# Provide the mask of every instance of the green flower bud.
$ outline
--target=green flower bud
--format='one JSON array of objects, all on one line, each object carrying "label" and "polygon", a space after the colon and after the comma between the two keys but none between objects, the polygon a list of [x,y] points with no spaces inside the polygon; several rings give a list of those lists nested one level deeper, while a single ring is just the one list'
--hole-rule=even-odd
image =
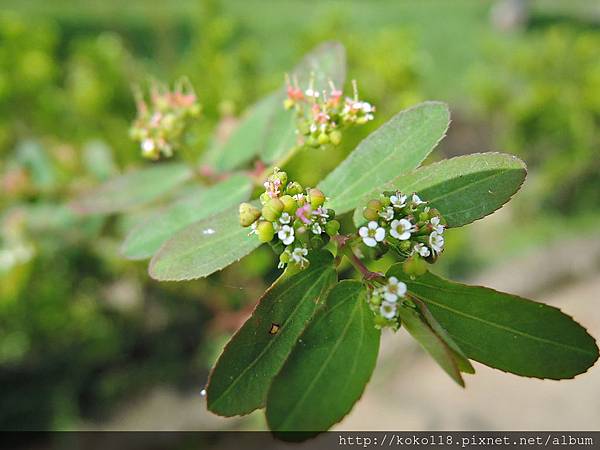
[{"label": "green flower bud", "polygon": [[256,232],[260,241],[264,243],[265,242],[270,242],[273,238],[275,233],[272,223],[267,221],[260,221],[257,226]]},{"label": "green flower bud", "polygon": [[316,148],[320,145],[318,141],[314,136],[310,136],[307,140],[307,145],[311,147]]},{"label": "green flower bud", "polygon": [[264,205],[272,198],[265,192],[261,194],[259,198],[261,202],[262,205]]},{"label": "green flower bud", "polygon": [[333,220],[336,216],[336,214],[334,210],[332,209],[327,209],[328,218],[329,220]]},{"label": "green flower bud", "polygon": [[239,214],[240,224],[244,227],[248,227],[253,223],[260,217],[261,213],[259,209],[248,203],[242,203],[239,207]]},{"label": "green flower bud", "polygon": [[378,295],[372,295],[370,299],[370,304],[376,307],[380,306],[382,302],[382,298]]},{"label": "green flower bud", "polygon": [[341,142],[342,138],[342,133],[338,130],[334,130],[329,134],[329,138],[331,142],[334,146],[338,146]]},{"label": "green flower bud", "polygon": [[379,200],[384,207],[391,205],[390,197],[383,194],[381,194]]},{"label": "green flower bud", "polygon": [[389,321],[385,318],[378,314],[376,316],[375,314],[374,320],[375,326],[378,328],[382,328],[389,325]]},{"label": "green flower bud", "polygon": [[288,264],[290,260],[290,255],[289,251],[283,251],[285,252],[281,253],[279,258],[280,262],[284,264]]},{"label": "green flower bud", "polygon": [[340,228],[340,223],[336,220],[332,220],[328,222],[327,222],[325,226],[325,230],[326,232],[329,236],[333,236],[337,234]]},{"label": "green flower bud", "polygon": [[419,221],[425,222],[425,221],[429,220],[429,214],[425,212],[421,212],[420,214],[419,212]]},{"label": "green flower bud", "polygon": [[380,211],[383,205],[382,205],[381,201],[374,199],[372,200],[370,200],[367,204],[367,208],[370,208],[377,211]]},{"label": "green flower bud", "polygon": [[318,189],[314,188],[309,190],[309,193],[311,206],[314,210],[315,209],[322,205],[325,201],[325,195]]},{"label": "green flower bud", "polygon": [[330,140],[329,136],[325,133],[320,133],[317,139],[317,140],[320,145],[327,145],[330,141]]},{"label": "green flower bud", "polygon": [[406,240],[405,241],[401,241],[398,246],[399,250],[405,253],[409,252],[411,250],[412,244],[410,241]]},{"label": "green flower bud", "polygon": [[281,186],[285,186],[287,183],[288,179],[287,172],[283,171],[276,170],[269,178],[270,181],[275,181],[273,180],[279,179],[281,183]]},{"label": "green flower bud", "polygon": [[361,116],[363,117],[359,117],[356,119],[356,123],[359,125],[362,125],[368,122],[368,118],[365,116]]},{"label": "green flower bud", "polygon": [[292,108],[295,104],[295,103],[292,99],[288,98],[286,99],[285,99],[283,103],[284,105],[285,110],[288,110]]},{"label": "green flower bud", "polygon": [[280,199],[284,206],[283,211],[289,213],[287,214],[293,215],[298,207],[296,200],[295,200],[289,195],[285,195],[281,197],[280,198]]},{"label": "green flower bud", "polygon": [[274,222],[280,217],[282,212],[283,212],[284,206],[283,202],[278,198],[272,198],[262,207],[262,213],[263,217],[269,221]]},{"label": "green flower bud", "polygon": [[301,185],[297,182],[292,182],[288,184],[286,189],[286,193],[292,196],[295,195],[299,194],[303,192],[303,189]]},{"label": "green flower bud", "polygon": [[427,266],[424,260],[420,256],[414,255],[407,259],[403,264],[403,271],[412,278],[422,275],[427,271]]}]

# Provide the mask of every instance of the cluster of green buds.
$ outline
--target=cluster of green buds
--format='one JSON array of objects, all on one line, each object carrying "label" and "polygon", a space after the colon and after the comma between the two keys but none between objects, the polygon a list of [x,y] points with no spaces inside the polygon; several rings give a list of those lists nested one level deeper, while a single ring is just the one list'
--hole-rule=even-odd
[{"label": "cluster of green buds", "polygon": [[384,284],[379,285],[372,290],[367,298],[368,304],[375,316],[375,324],[377,328],[389,327],[396,331],[399,327],[400,323],[398,312],[401,302],[407,302],[407,285],[393,276],[386,279]]},{"label": "cluster of green buds", "polygon": [[286,109],[296,108],[298,116],[298,132],[303,136],[307,145],[316,148],[325,148],[339,145],[342,139],[342,131],[345,127],[364,124],[374,119],[375,107],[367,102],[359,100],[356,80],[352,81],[354,93],[352,97],[344,97],[342,90],[336,88],[332,81],[329,92],[324,90],[320,92],[314,89],[314,80],[311,80],[309,88],[303,91],[298,85],[297,79],[293,84],[287,76],[287,97],[284,103]]},{"label": "cluster of green buds", "polygon": [[399,192],[388,192],[381,193],[378,199],[371,199],[363,210],[363,217],[370,222],[359,229],[359,235],[366,246],[378,249],[382,254],[391,246],[404,260],[404,271],[410,275],[422,275],[426,270],[426,263],[434,263],[444,248],[444,238],[443,234],[446,227],[446,222],[437,209],[432,208],[415,193],[409,196]]},{"label": "cluster of green buds", "polygon": [[137,116],[130,130],[130,136],[134,141],[139,142],[143,157],[153,160],[158,160],[161,156],[168,158],[182,145],[185,133],[193,120],[199,116],[201,109],[193,89],[187,80],[180,80],[171,91],[168,86],[164,86],[154,82],[151,87],[148,100],[139,89],[135,92],[137,111]]},{"label": "cluster of green buds", "polygon": [[268,242],[280,256],[278,268],[283,268],[289,263],[293,263],[304,269],[308,264],[307,257],[309,250],[321,248],[329,241],[330,237],[337,234],[340,226],[339,222],[335,220],[335,212],[324,207],[326,196],[318,189],[305,189],[297,182],[288,182],[287,173],[276,168],[264,183],[265,191],[260,197],[262,210],[248,203],[242,203],[239,208],[241,226],[253,228],[250,234],[256,234],[260,242]]}]

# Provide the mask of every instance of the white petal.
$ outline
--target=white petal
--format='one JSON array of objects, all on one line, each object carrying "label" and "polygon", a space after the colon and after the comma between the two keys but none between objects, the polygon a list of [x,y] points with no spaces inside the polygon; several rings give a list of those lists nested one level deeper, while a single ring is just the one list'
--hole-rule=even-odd
[{"label": "white petal", "polygon": [[398,283],[397,292],[399,296],[403,296],[405,295],[407,291],[407,287],[405,283],[404,282],[400,282]]},{"label": "white petal", "polygon": [[366,227],[361,227],[359,230],[359,235],[362,237],[367,237],[368,235],[368,228]]},{"label": "white petal", "polygon": [[375,233],[375,239],[379,242],[383,241],[383,240],[385,237],[385,229],[381,228],[378,228]]},{"label": "white petal", "polygon": [[377,245],[377,241],[374,238],[370,237],[363,237],[363,241],[365,244],[366,245],[370,247],[374,247]]},{"label": "white petal", "polygon": [[374,230],[376,230],[379,226],[377,222],[375,221],[370,221],[368,224],[368,228]]},{"label": "white petal", "polygon": [[386,301],[391,302],[393,303],[397,301],[398,298],[396,294],[390,293],[388,292],[383,295]]}]

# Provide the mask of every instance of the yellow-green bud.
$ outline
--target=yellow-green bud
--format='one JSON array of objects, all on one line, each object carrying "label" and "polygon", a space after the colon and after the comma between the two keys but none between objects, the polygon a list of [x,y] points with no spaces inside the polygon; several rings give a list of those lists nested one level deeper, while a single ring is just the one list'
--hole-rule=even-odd
[{"label": "yellow-green bud", "polygon": [[427,265],[425,261],[420,257],[416,255],[409,258],[404,262],[402,267],[404,272],[412,278],[422,275],[427,271]]},{"label": "yellow-green bud", "polygon": [[280,199],[284,206],[283,211],[289,213],[287,214],[293,215],[298,207],[296,200],[295,200],[289,195],[285,195],[281,197],[280,198]]},{"label": "yellow-green bud", "polygon": [[421,212],[419,215],[419,220],[425,222],[423,221],[427,221],[429,218],[429,214],[425,212]]},{"label": "yellow-green bud", "polygon": [[284,108],[287,110],[291,109],[294,105],[295,103],[292,99],[288,98],[284,100]]},{"label": "yellow-green bud", "polygon": [[318,141],[314,136],[310,136],[307,140],[307,144],[308,146],[316,148],[317,147],[320,145]]},{"label": "yellow-green bud", "polygon": [[275,233],[272,223],[267,221],[260,221],[257,226],[256,232],[260,241],[263,242],[270,242],[273,238]]},{"label": "yellow-green bud", "polygon": [[261,202],[261,204],[265,205],[271,198],[271,197],[265,192],[261,194],[259,198]]},{"label": "yellow-green bud", "polygon": [[410,241],[406,240],[402,241],[401,241],[398,246],[401,251],[406,252],[410,251],[412,245]]},{"label": "yellow-green bud", "polygon": [[334,146],[338,146],[341,142],[342,138],[342,133],[338,130],[333,130],[329,135],[329,137],[331,142]]},{"label": "yellow-green bud", "polygon": [[287,251],[285,251],[280,255],[279,259],[281,263],[285,264],[289,263],[290,259],[290,253]]},{"label": "yellow-green bud", "polygon": [[241,203],[239,207],[239,214],[240,224],[244,227],[248,227],[253,223],[260,217],[261,213],[259,209],[248,203]]},{"label": "yellow-green bud", "polygon": [[375,326],[381,328],[389,325],[389,320],[378,314],[374,317]]},{"label": "yellow-green bud", "polygon": [[283,203],[279,198],[272,198],[262,207],[262,214],[264,218],[271,222],[276,221],[280,217],[285,205]]},{"label": "yellow-green bud", "polygon": [[273,180],[279,179],[281,182],[281,186],[285,186],[287,184],[288,178],[287,173],[284,171],[276,171],[269,177],[270,181],[275,181]]},{"label": "yellow-green bud", "polygon": [[369,301],[371,305],[376,306],[380,306],[382,301],[382,298],[378,295],[372,295]]},{"label": "yellow-green bud", "polygon": [[320,133],[317,139],[319,144],[321,145],[325,145],[329,143],[330,141],[330,140],[329,136],[325,133]]},{"label": "yellow-green bud", "polygon": [[337,234],[340,228],[340,223],[336,220],[332,220],[328,222],[327,222],[325,226],[325,230],[326,232],[329,236],[333,236]]},{"label": "yellow-green bud", "polygon": [[301,185],[297,182],[292,182],[288,184],[286,189],[286,193],[290,195],[295,195],[299,194],[303,192],[303,189]]},{"label": "yellow-green bud", "polygon": [[322,205],[325,201],[325,195],[318,189],[314,188],[309,190],[309,193],[311,206],[314,210],[315,209]]}]

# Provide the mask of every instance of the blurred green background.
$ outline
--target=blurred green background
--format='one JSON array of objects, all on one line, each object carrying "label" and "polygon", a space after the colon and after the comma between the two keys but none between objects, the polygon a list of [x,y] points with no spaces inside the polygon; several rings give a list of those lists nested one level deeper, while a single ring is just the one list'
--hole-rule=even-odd
[{"label": "blurred green background", "polygon": [[[66,205],[76,194],[120,172],[146,164],[127,132],[136,110],[130,88],[154,78],[169,82],[188,75],[204,108],[197,130],[197,157],[214,143],[215,130],[239,116],[246,107],[281,84],[284,75],[306,51],[325,39],[340,40],[348,50],[349,79],[358,79],[361,97],[377,106],[376,121],[352,133],[340,150],[321,158],[318,170],[305,171],[315,157],[300,153],[289,165],[289,172],[312,184],[333,168],[363,137],[401,109],[428,98],[449,102],[453,119],[449,133],[432,159],[492,150],[518,154],[530,166],[528,181],[512,203],[494,216],[449,234],[448,247],[437,270],[454,278],[473,279],[548,248],[559,248],[543,261],[567,268],[540,285],[540,291],[587,276],[597,279],[599,255],[592,252],[589,263],[574,270],[569,258],[575,253],[598,251],[600,216],[600,9],[590,1],[377,0],[373,1],[226,0],[130,1],[3,0],[0,6],[0,382],[0,429],[66,429],[115,427],[119,422],[141,427],[160,427],[164,406],[189,397],[193,408],[203,408],[200,392],[212,364],[226,339],[239,325],[265,287],[277,276],[275,258],[265,248],[209,279],[177,284],[153,282],[146,273],[146,264],[128,262],[119,255],[119,245],[130,228],[148,214],[147,208],[114,217],[78,216]],[[213,423],[208,415],[201,415],[198,422],[161,422],[169,428],[262,427],[261,418]],[[530,267],[533,286],[544,267]],[[505,288],[518,290],[508,274]]]}]

